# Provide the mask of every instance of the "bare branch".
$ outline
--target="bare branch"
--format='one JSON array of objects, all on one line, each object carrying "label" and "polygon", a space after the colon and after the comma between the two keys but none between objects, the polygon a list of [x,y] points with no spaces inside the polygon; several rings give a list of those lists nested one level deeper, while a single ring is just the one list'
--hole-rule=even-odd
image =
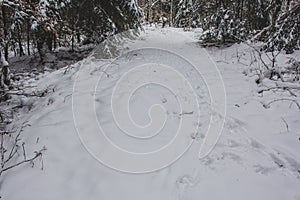
[{"label": "bare branch", "polygon": [[40,152],[36,154],[33,158],[26,160],[24,160],[16,164],[10,166],[1,170],[0,173],[0,175],[4,172],[16,167],[23,164],[27,163],[32,162],[38,158],[38,157],[42,156],[42,152]]},{"label": "bare branch", "polygon": [[296,106],[297,104],[298,109],[300,109],[300,105],[299,102],[293,99],[281,98],[283,99],[277,99],[270,102],[266,104],[264,104],[262,105],[266,108],[270,108],[270,105],[276,102],[281,101],[289,101],[295,104]]}]

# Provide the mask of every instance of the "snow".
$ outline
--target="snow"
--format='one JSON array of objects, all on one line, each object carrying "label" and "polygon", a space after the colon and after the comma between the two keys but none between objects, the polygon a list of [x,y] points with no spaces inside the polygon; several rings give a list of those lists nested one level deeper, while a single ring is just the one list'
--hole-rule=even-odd
[{"label": "snow", "polygon": [[36,30],[38,26],[38,22],[37,21],[33,21],[32,26],[31,24],[31,29],[34,30]]},{"label": "snow", "polygon": [[9,63],[7,61],[3,61],[2,64],[4,66],[9,66]]},{"label": "snow", "polygon": [[[132,64],[148,62],[150,57],[156,58],[160,55],[150,51],[138,51],[142,55],[125,54],[130,51],[146,48],[151,49],[156,48],[168,50],[182,56],[194,65],[205,66],[211,64],[210,56],[199,45],[194,32],[184,32],[180,29],[159,29],[147,27],[137,40],[126,40],[122,47],[122,54],[133,56],[129,60],[118,60],[105,74],[102,69],[112,60],[100,58],[101,53],[94,52],[91,56],[68,68],[45,74],[33,83],[40,89],[51,86],[56,91],[43,98],[35,100],[33,109],[28,113],[20,113],[13,125],[19,125],[28,120],[32,127],[27,127],[22,136],[27,145],[28,154],[46,145],[47,150],[43,156],[44,170],[39,170],[40,162],[36,163],[35,167],[23,166],[5,174],[1,188],[2,199],[18,200],[53,199],[117,199],[171,199],[195,200],[200,199],[269,199],[276,200],[300,198],[300,162],[299,151],[300,123],[299,110],[288,102],[278,102],[267,109],[261,104],[277,98],[278,94],[268,93],[262,97],[257,94],[258,87],[255,82],[255,77],[244,76],[243,73],[249,69],[242,63],[250,63],[251,59],[248,47],[242,44],[223,49],[210,49],[209,53],[216,63],[224,82],[227,99],[226,103],[227,107],[226,122],[219,141],[211,153],[203,159],[198,159],[199,149],[203,142],[210,119],[209,114],[219,116],[220,109],[212,110],[208,108],[211,103],[205,83],[214,85],[219,76],[215,74],[209,75],[209,70],[204,73],[202,78],[195,75],[192,68],[187,64],[175,59],[152,60],[153,63],[158,62],[176,66],[176,70],[190,79],[193,88],[199,86],[195,93],[202,96],[201,102],[200,132],[193,136],[194,140],[189,150],[179,159],[170,166],[155,172],[136,175],[113,170],[97,161],[83,146],[75,128],[85,124],[87,129],[92,129],[94,125],[84,112],[90,108],[89,101],[94,91],[92,83],[102,77],[96,89],[96,115],[104,130],[111,132],[106,136],[118,145],[130,151],[152,151],[164,145],[173,137],[172,130],[177,128],[179,121],[177,117],[180,111],[189,112],[190,110],[178,110],[178,102],[173,93],[160,86],[142,87],[146,92],[138,89],[129,103],[132,117],[139,125],[147,125],[153,113],[147,114],[150,106],[157,104],[165,104],[164,108],[171,114],[161,119],[171,123],[166,125],[161,134],[151,142],[140,141],[121,134],[113,120],[109,104],[109,94],[112,94],[112,88],[122,75],[126,73]],[[83,117],[75,118],[76,127],[73,120],[72,95],[82,97],[81,102],[77,102],[77,109],[81,109]],[[85,90],[72,90],[75,82]],[[282,118],[289,124],[288,131]],[[237,56],[237,52],[243,55],[241,59]],[[99,144],[96,139],[91,144]],[[173,81],[171,76],[167,81]],[[161,55],[165,55],[162,50]]]}]

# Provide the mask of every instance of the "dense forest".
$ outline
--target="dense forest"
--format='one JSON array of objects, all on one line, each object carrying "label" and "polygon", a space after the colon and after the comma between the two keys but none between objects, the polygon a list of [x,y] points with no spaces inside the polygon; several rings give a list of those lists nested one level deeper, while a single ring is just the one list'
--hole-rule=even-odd
[{"label": "dense forest", "polygon": [[288,53],[292,53],[295,49],[299,49],[300,4],[298,0],[268,0],[264,1],[256,0],[211,0],[207,1],[199,0],[138,0],[116,0],[112,1],[94,0],[81,1],[77,0],[2,0],[0,13],[1,41],[1,52],[7,61],[10,52],[13,52],[14,56],[30,55],[37,51],[43,60],[43,53],[46,49],[50,51],[58,47],[69,47],[73,50],[76,44],[98,43],[104,40],[107,36],[131,29],[136,29],[140,27],[142,22],[158,23],[163,22],[175,27],[193,28],[200,27],[205,30],[200,39],[205,44],[215,44],[237,42],[249,39],[253,39],[265,42],[264,50],[284,50]]},{"label": "dense forest", "polygon": [[170,25],[176,27],[193,28],[200,27],[205,31],[201,38],[204,43],[209,43],[218,44],[222,43],[243,41],[247,39],[253,39],[265,42],[265,50],[284,50],[288,53],[292,53],[295,49],[299,49],[300,5],[298,0],[268,0],[264,1],[256,0],[211,0],[207,1],[199,0],[172,0],[168,1],[140,0],[145,12],[146,20],[151,22],[162,20],[161,17],[166,17]]},{"label": "dense forest", "polygon": [[4,55],[4,57],[7,61],[10,52],[14,52],[14,56],[30,55],[37,50],[42,60],[43,53],[46,49],[50,51],[58,47],[69,47],[74,49],[75,44],[99,43],[106,37],[111,34],[115,34],[122,31],[130,29],[138,28],[138,23],[141,13],[135,1],[119,0],[113,1],[91,0],[86,1],[72,0],[3,0],[1,3],[1,20],[0,24],[1,30],[1,51]]}]

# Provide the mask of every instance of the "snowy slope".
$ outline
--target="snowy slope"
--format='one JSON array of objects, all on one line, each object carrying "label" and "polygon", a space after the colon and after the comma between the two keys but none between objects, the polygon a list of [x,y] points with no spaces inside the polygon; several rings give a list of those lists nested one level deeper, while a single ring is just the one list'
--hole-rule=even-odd
[{"label": "snowy slope", "polygon": [[[244,51],[247,47],[237,45],[224,50],[214,50],[210,52],[217,64],[224,81],[227,97],[227,108],[226,123],[220,139],[210,155],[203,159],[198,159],[199,148],[204,140],[201,130],[206,130],[209,122],[206,114],[206,107],[210,102],[206,95],[207,91],[201,86],[198,92],[203,94],[202,102],[204,114],[201,118],[202,122],[199,135],[195,135],[195,141],[189,150],[176,162],[172,165],[156,172],[136,175],[123,173],[111,169],[103,165],[91,156],[82,144],[75,127],[73,119],[72,104],[73,85],[77,77],[80,67],[84,67],[85,76],[81,80],[87,86],[101,74],[108,76],[96,91],[96,101],[101,103],[96,105],[96,115],[103,124],[103,128],[111,131],[110,139],[119,145],[132,151],[138,150],[147,151],[155,150],[173,137],[170,133],[178,123],[176,117],[179,113],[177,103],[171,93],[160,88],[151,87],[145,88],[145,93],[137,92],[130,103],[133,117],[138,123],[146,125],[149,120],[145,114],[150,106],[162,100],[166,103],[166,108],[169,113],[167,120],[172,121],[162,132],[162,136],[153,138],[155,142],[143,144],[137,141],[132,142],[130,137],[119,135],[118,130],[113,123],[108,106],[104,103],[116,80],[124,71],[126,66],[118,65],[118,70],[111,70],[108,75],[103,73],[102,69],[106,62],[98,56],[88,58],[76,64],[70,70],[63,69],[56,72],[44,75],[36,84],[41,88],[51,85],[56,88],[54,93],[34,103],[35,107],[29,114],[20,114],[18,124],[27,121],[32,125],[25,130],[23,135],[28,148],[27,152],[31,152],[45,145],[47,149],[43,157],[44,165],[44,170],[39,170],[39,163],[33,168],[26,166],[13,170],[5,174],[0,193],[3,199],[16,200],[79,199],[108,199],[112,200],[123,199],[139,200],[158,199],[170,200],[180,199],[185,200],[208,199],[279,199],[300,199],[300,158],[298,154],[300,150],[299,136],[300,125],[299,110],[287,103],[279,103],[269,109],[265,109],[259,101],[269,101],[273,96],[269,96],[262,98],[257,95],[257,86],[252,78],[243,76],[243,71],[247,68],[236,61],[235,54],[236,50]],[[209,57],[206,53],[197,43],[192,32],[187,33],[176,29],[162,29],[147,28],[137,40],[129,40],[124,44],[123,52],[141,48],[157,48],[170,50],[183,56],[193,63],[200,65],[207,61]],[[203,86],[203,79],[196,80],[188,66],[182,66],[181,72],[190,76],[195,85]],[[90,118],[81,118],[80,122],[89,126]],[[282,118],[290,124],[288,132]],[[137,55],[141,62],[146,61],[145,57]],[[77,94],[85,95],[91,91],[87,90]],[[80,105],[88,107],[83,100]]]}]

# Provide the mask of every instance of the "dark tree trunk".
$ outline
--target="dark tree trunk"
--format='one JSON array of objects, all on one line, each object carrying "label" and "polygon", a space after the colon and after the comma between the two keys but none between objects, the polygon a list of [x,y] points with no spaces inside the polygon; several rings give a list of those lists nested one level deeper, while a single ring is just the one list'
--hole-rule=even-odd
[{"label": "dark tree trunk", "polygon": [[9,50],[8,43],[8,29],[7,24],[6,9],[6,5],[5,7],[2,3],[2,15],[3,27],[4,31],[3,29],[4,37],[4,56],[7,61],[8,59],[8,53],[9,55],[8,48]]},{"label": "dark tree trunk", "polygon": [[58,36],[54,35],[53,40],[54,49],[57,49],[57,37]]},{"label": "dark tree trunk", "polygon": [[38,27],[37,32],[36,30],[37,49],[40,57],[40,61],[43,62],[44,60],[44,48],[45,38],[45,34],[46,34],[42,27]]},{"label": "dark tree trunk", "polygon": [[53,50],[53,37],[54,39],[53,34],[52,32],[47,32],[46,36],[47,35],[46,41],[48,49],[50,52]]},{"label": "dark tree trunk", "polygon": [[81,36],[79,31],[77,31],[77,43],[79,44],[81,41]]},{"label": "dark tree trunk", "polygon": [[31,55],[30,48],[30,34],[31,26],[29,20],[27,22],[27,53],[29,57]]},{"label": "dark tree trunk", "polygon": [[19,24],[17,30],[18,34],[17,32],[18,37],[18,41],[19,51],[19,55],[20,57],[25,55],[23,48],[22,41],[22,30]]}]

